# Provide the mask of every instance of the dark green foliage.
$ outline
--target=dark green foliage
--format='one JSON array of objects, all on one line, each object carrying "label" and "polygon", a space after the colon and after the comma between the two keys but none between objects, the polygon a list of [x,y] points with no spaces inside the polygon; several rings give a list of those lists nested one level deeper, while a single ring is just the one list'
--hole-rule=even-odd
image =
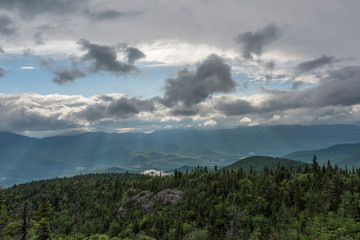
[{"label": "dark green foliage", "polygon": [[264,171],[274,170],[280,166],[284,166],[284,167],[288,168],[292,167],[295,172],[298,168],[304,169],[306,164],[306,163],[298,161],[291,160],[283,158],[270,157],[264,156],[252,156],[254,157],[250,157],[243,159],[242,159],[230,165],[224,167],[224,169],[237,169],[241,168],[247,172],[251,171],[252,173],[253,171],[260,172]]},{"label": "dark green foliage", "polygon": [[21,240],[27,240],[28,238],[28,230],[31,225],[30,222],[30,217],[29,202],[27,199],[24,203],[21,213],[22,220],[21,231],[20,229]]},{"label": "dark green foliage", "polygon": [[[4,190],[3,195],[12,220],[16,221],[16,208],[28,198],[36,210],[32,218],[40,226],[50,227],[52,236],[56,239],[131,239],[137,237],[141,239],[315,239],[360,239],[360,172],[357,168],[349,172],[330,165],[324,167],[317,165],[317,160],[313,159],[315,164],[295,171],[291,166],[287,167],[277,164],[276,168],[267,168],[261,172],[254,168],[248,172],[243,169],[215,169],[211,171],[206,168],[198,167],[187,173],[176,171],[174,175],[163,177],[152,177],[134,174],[95,174],[33,182],[20,185]],[[142,206],[164,189],[180,190],[183,194],[181,200],[173,203],[160,201],[154,203],[152,212],[147,210]],[[41,240],[39,232],[30,231],[33,238]]]},{"label": "dark green foliage", "polygon": [[6,233],[6,228],[10,219],[9,215],[8,217],[8,212],[6,206],[5,207],[5,202],[2,197],[2,191],[0,188],[0,239],[3,239],[3,237]]},{"label": "dark green foliage", "polygon": [[38,209],[37,213],[36,211],[37,224],[36,228],[37,236],[39,240],[45,240],[50,239],[51,235],[50,229],[50,225],[49,220],[50,222],[50,216],[52,215],[50,203],[47,197],[46,196],[42,196]]}]

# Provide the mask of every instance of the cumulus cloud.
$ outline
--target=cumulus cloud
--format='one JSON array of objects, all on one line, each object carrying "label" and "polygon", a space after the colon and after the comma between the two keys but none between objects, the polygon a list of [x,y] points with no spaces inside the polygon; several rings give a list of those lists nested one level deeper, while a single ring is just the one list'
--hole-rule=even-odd
[{"label": "cumulus cloud", "polygon": [[145,58],[145,54],[138,49],[133,47],[127,47],[126,50],[127,55],[128,63],[132,64],[137,60],[143,58]]},{"label": "cumulus cloud", "polygon": [[126,119],[134,116],[142,112],[151,112],[155,110],[154,100],[143,100],[132,98],[122,97],[118,99],[108,99],[104,102],[98,102],[94,104],[89,105],[83,110],[76,114],[78,117],[83,118],[90,122],[94,122],[103,120],[108,119]]},{"label": "cumulus cloud", "polygon": [[176,106],[181,108],[191,109],[192,106],[205,100],[214,93],[229,92],[235,89],[236,83],[231,76],[231,67],[227,64],[226,64],[222,58],[216,55],[211,55],[199,65],[195,71],[191,71],[185,68],[179,71],[176,78],[170,78],[165,81],[165,94],[161,101],[165,106],[170,107]]},{"label": "cumulus cloud", "polygon": [[[79,126],[76,122],[69,121],[64,119],[63,116],[67,112],[65,107],[69,107],[69,104],[74,98],[64,96],[60,99],[58,95],[53,95],[43,96],[36,94],[16,94],[8,95],[0,94],[0,110],[2,113],[0,116],[0,129],[10,131],[23,131],[27,130],[38,131],[45,131],[51,129],[65,129]],[[55,104],[59,108],[53,108]]]},{"label": "cumulus cloud", "polygon": [[241,119],[240,122],[241,123],[251,123],[252,121],[252,119],[248,117],[245,117]]},{"label": "cumulus cloud", "polygon": [[14,26],[13,20],[9,17],[5,15],[0,15],[0,34],[2,34],[4,36],[8,36],[12,35],[16,32],[16,28]]},{"label": "cumulus cloud", "polygon": [[60,68],[55,70],[54,73],[55,76],[52,81],[58,84],[63,84],[69,82],[73,82],[76,78],[85,77],[86,75],[86,73],[78,69],[74,68],[75,69],[70,69],[63,67]]},{"label": "cumulus cloud", "polygon": [[11,95],[0,94],[0,111],[4,113],[0,115],[0,130],[12,131],[16,132],[25,131],[49,131],[53,130],[82,128],[87,127],[102,121],[116,121],[129,119],[143,112],[152,112],[156,109],[153,100],[143,100],[135,98],[129,98],[119,95],[105,95],[95,96],[87,98],[82,96],[71,96],[54,94],[48,95],[43,95],[31,93],[23,94],[9,94]]},{"label": "cumulus cloud", "polygon": [[56,61],[52,58],[50,57],[44,58],[40,57],[36,57],[40,65],[48,69],[54,74],[53,81],[54,83],[59,84],[64,84],[68,82],[73,82],[78,78],[85,77],[87,73],[83,71],[78,68],[78,64],[76,59],[71,59],[71,62],[72,68],[70,68],[63,66],[58,66]]},{"label": "cumulus cloud", "polygon": [[204,122],[203,126],[216,126],[218,123],[214,120],[210,119],[212,120],[209,120],[205,122]]},{"label": "cumulus cloud", "polygon": [[242,45],[242,53],[244,58],[248,59],[252,59],[252,55],[261,56],[265,49],[265,47],[269,45],[280,37],[281,31],[281,29],[274,24],[269,24],[262,29],[258,31],[254,32],[251,32],[251,31],[239,34],[235,39],[238,43]]},{"label": "cumulus cloud", "polygon": [[335,62],[336,59],[335,58],[331,56],[324,55],[320,57],[309,61],[305,61],[299,64],[295,67],[295,70],[296,74],[300,74],[307,73],[309,72],[325,66],[334,62]]},{"label": "cumulus cloud", "polygon": [[318,86],[302,90],[294,91],[269,90],[263,89],[263,93],[266,97],[265,99],[255,104],[247,100],[230,98],[225,96],[218,99],[215,108],[227,115],[242,115],[252,113],[262,113],[278,111],[283,111],[292,109],[318,107],[333,106],[349,106],[360,103],[360,95],[356,93],[360,87],[360,66],[355,66],[353,67],[345,67],[335,70],[329,70],[326,76],[322,77]]},{"label": "cumulus cloud", "polygon": [[103,71],[107,71],[117,75],[121,74],[125,74],[134,72],[137,70],[134,65],[122,62],[117,59],[117,55],[116,48],[111,46],[101,45],[91,43],[87,40],[83,39],[79,41],[80,46],[81,44],[82,49],[86,51],[86,54],[82,58],[82,60],[91,64],[90,71],[94,72]]},{"label": "cumulus cloud", "polygon": [[[75,81],[75,79],[87,76],[87,75],[101,71],[106,71],[116,75],[130,74],[139,71],[133,64],[137,60],[146,56],[140,50],[134,47],[128,47],[123,44],[119,44],[124,47],[122,49],[126,56],[127,62],[123,62],[118,59],[116,47],[94,44],[84,39],[77,42],[81,45],[82,49],[86,51],[85,54],[79,57],[73,56],[69,56],[66,60],[70,61],[71,67],[61,65],[59,61],[52,57],[41,57],[35,56],[40,65],[50,70],[54,74],[53,83],[62,84]],[[34,55],[31,53],[25,53],[28,57]]]}]

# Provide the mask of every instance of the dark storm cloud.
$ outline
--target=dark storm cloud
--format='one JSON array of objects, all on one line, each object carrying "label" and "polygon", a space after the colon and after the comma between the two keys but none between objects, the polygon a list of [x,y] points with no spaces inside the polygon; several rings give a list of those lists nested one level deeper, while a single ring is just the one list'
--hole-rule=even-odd
[{"label": "dark storm cloud", "polygon": [[[12,120],[7,122],[9,129],[14,129],[17,131],[29,130],[30,129],[33,131],[45,131],[51,129],[65,129],[80,126],[74,123],[71,123],[65,120],[60,120],[55,116],[48,117],[46,116],[42,116],[41,114],[32,112],[24,108],[22,108],[18,110],[17,109],[16,114],[11,114],[7,117],[7,120]],[[12,113],[15,111],[9,111]]]},{"label": "dark storm cloud", "polygon": [[93,104],[88,106],[82,112],[78,113],[78,117],[83,118],[90,122],[94,122],[99,121],[105,119],[113,118],[120,119],[126,119],[132,117],[137,114],[141,112],[153,112],[155,109],[154,101],[152,99],[148,100],[142,100],[135,98],[130,98],[122,97],[118,99],[112,99],[108,98],[105,102]]},{"label": "dark storm cloud", "polygon": [[53,72],[55,76],[52,81],[58,84],[63,84],[69,82],[73,82],[76,78],[85,77],[86,75],[86,73],[78,69],[74,68],[75,69],[70,69],[63,67],[61,67]]},{"label": "dark storm cloud", "polygon": [[235,38],[236,42],[237,42],[242,45],[242,53],[244,58],[248,59],[252,59],[252,54],[259,56],[261,56],[264,51],[264,48],[280,37],[281,31],[280,27],[279,29],[275,24],[269,24],[262,29],[256,32],[247,32],[240,34]]},{"label": "dark storm cloud", "polygon": [[0,34],[1,34],[5,36],[13,35],[16,31],[16,27],[15,29],[14,24],[11,18],[5,15],[0,15]]},{"label": "dark storm cloud", "polygon": [[219,99],[216,104],[215,108],[227,115],[240,115],[252,113],[262,113],[287,110],[291,109],[316,107],[337,106],[349,106],[360,103],[360,96],[358,93],[358,89],[360,89],[360,69],[359,65],[354,67],[346,67],[336,70],[328,71],[327,76],[322,78],[318,86],[302,90],[294,91],[267,90],[263,88],[263,93],[268,94],[269,98],[258,105],[254,105],[250,102],[245,100],[233,100],[225,98]]},{"label": "dark storm cloud", "polygon": [[[117,48],[109,46],[94,44],[86,40],[80,40],[79,43],[86,52],[81,58],[71,57],[69,59],[73,68],[69,68],[64,66],[58,66],[57,62],[51,57],[43,58],[45,57],[36,57],[40,65],[50,70],[54,74],[53,83],[62,84],[75,81],[75,79],[83,77],[89,74],[101,71],[106,71],[116,75],[127,74],[139,71],[132,63],[137,60],[146,56],[139,50],[133,47],[128,47],[122,43],[122,50],[126,55],[128,62],[122,62],[117,59]],[[31,56],[32,52],[27,52],[26,55]]]},{"label": "dark storm cloud", "polygon": [[299,64],[295,67],[295,70],[296,74],[301,74],[309,72],[317,69],[327,65],[335,62],[336,59],[333,57],[325,55],[322,56],[313,60],[303,62]]},{"label": "dark storm cloud", "polygon": [[145,54],[138,49],[133,47],[127,47],[126,50],[127,55],[128,63],[132,64],[137,60],[143,58],[145,58]]},{"label": "dark storm cloud", "polygon": [[90,71],[94,72],[103,71],[107,71],[117,75],[121,74],[125,74],[133,72],[137,70],[132,64],[122,62],[117,59],[117,55],[116,48],[114,47],[102,45],[94,44],[84,39],[79,41],[80,46],[81,45],[83,50],[88,51],[82,58],[85,62],[89,62],[91,65]]},{"label": "dark storm cloud", "polygon": [[[40,65],[46,68],[51,71],[54,75],[53,82],[60,85],[60,84],[64,84],[68,82],[73,82],[77,78],[85,77],[87,73],[83,71],[78,68],[78,66],[77,59],[70,59],[72,64],[72,68],[65,67],[63,66],[57,66],[56,61],[53,59],[49,57],[45,58],[41,57],[37,57],[37,59]],[[31,55],[33,54],[29,53],[27,54]]]},{"label": "dark storm cloud", "polygon": [[83,11],[84,15],[88,17],[90,20],[95,21],[102,21],[111,20],[115,19],[120,18],[135,16],[140,14],[140,12],[136,11],[132,11],[122,12],[115,10],[109,9],[102,11],[96,11],[98,12],[91,11],[88,9],[87,9]]},{"label": "dark storm cloud", "polygon": [[86,3],[88,1],[80,0],[75,1],[73,0],[9,0],[0,0],[0,9],[14,10],[18,12],[20,17],[27,18],[33,18],[39,15],[44,14],[52,14],[61,15],[70,13],[76,11],[82,3]]},{"label": "dark storm cloud", "polygon": [[175,106],[177,107],[173,107],[170,112],[172,115],[187,116],[193,116],[198,114],[200,110],[201,109],[197,106],[186,107],[182,106]]},{"label": "dark storm cloud", "polygon": [[218,92],[229,92],[235,88],[236,83],[231,76],[231,67],[225,63],[223,59],[216,55],[211,55],[199,65],[195,71],[190,71],[187,69],[183,69],[177,73],[177,77],[167,79],[165,83],[165,93],[164,98],[160,100],[165,106],[170,107],[177,105],[183,105],[186,107],[190,107],[207,99],[212,94]]},{"label": "dark storm cloud", "polygon": [[141,112],[151,112],[155,110],[155,108],[154,104],[152,100],[141,100],[134,98],[128,99],[124,97],[119,99],[112,102],[109,106],[107,112],[108,116],[122,118],[127,118],[132,116]]}]

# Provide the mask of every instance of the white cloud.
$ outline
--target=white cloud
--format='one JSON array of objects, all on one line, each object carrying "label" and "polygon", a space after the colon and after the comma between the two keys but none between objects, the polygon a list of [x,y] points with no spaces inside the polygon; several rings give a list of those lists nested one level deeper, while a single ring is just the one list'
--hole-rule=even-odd
[{"label": "white cloud", "polygon": [[116,129],[118,133],[125,133],[129,132],[134,131],[137,129],[135,128],[118,128]]},{"label": "white cloud", "polygon": [[157,130],[148,130],[143,132],[146,134],[150,134],[155,132]]},{"label": "white cloud", "polygon": [[210,119],[212,120],[209,120],[205,122],[204,122],[203,126],[216,126],[218,123],[214,120]]},{"label": "white cloud", "polygon": [[32,66],[23,66],[18,69],[25,70],[31,70],[38,69],[36,67]]},{"label": "white cloud", "polygon": [[241,123],[251,123],[252,121],[252,119],[248,117],[245,117],[241,119],[240,122]]},{"label": "white cloud", "polygon": [[138,48],[142,50],[147,57],[139,61],[152,63],[149,65],[145,65],[145,67],[149,67],[169,65],[176,65],[174,66],[196,63],[196,62],[204,59],[211,54],[216,54],[222,56],[226,58],[230,58],[235,59],[238,55],[237,51],[231,50],[223,50],[219,48],[209,45],[205,44],[195,44],[187,42],[183,42],[178,40],[159,40],[154,43],[150,44],[138,44]]}]

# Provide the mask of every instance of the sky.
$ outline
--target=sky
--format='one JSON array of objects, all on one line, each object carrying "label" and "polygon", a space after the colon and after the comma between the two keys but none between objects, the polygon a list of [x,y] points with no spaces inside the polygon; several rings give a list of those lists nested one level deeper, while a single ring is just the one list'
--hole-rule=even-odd
[{"label": "sky", "polygon": [[360,29],[357,25],[360,21],[360,0],[293,0],[261,0],[257,1],[241,0],[101,0],[0,0],[0,131],[9,131],[30,136],[45,136],[92,131],[115,132],[140,132],[149,133],[164,129],[205,129],[232,128],[243,126],[297,124],[307,125],[320,124],[358,124],[360,119]]}]

